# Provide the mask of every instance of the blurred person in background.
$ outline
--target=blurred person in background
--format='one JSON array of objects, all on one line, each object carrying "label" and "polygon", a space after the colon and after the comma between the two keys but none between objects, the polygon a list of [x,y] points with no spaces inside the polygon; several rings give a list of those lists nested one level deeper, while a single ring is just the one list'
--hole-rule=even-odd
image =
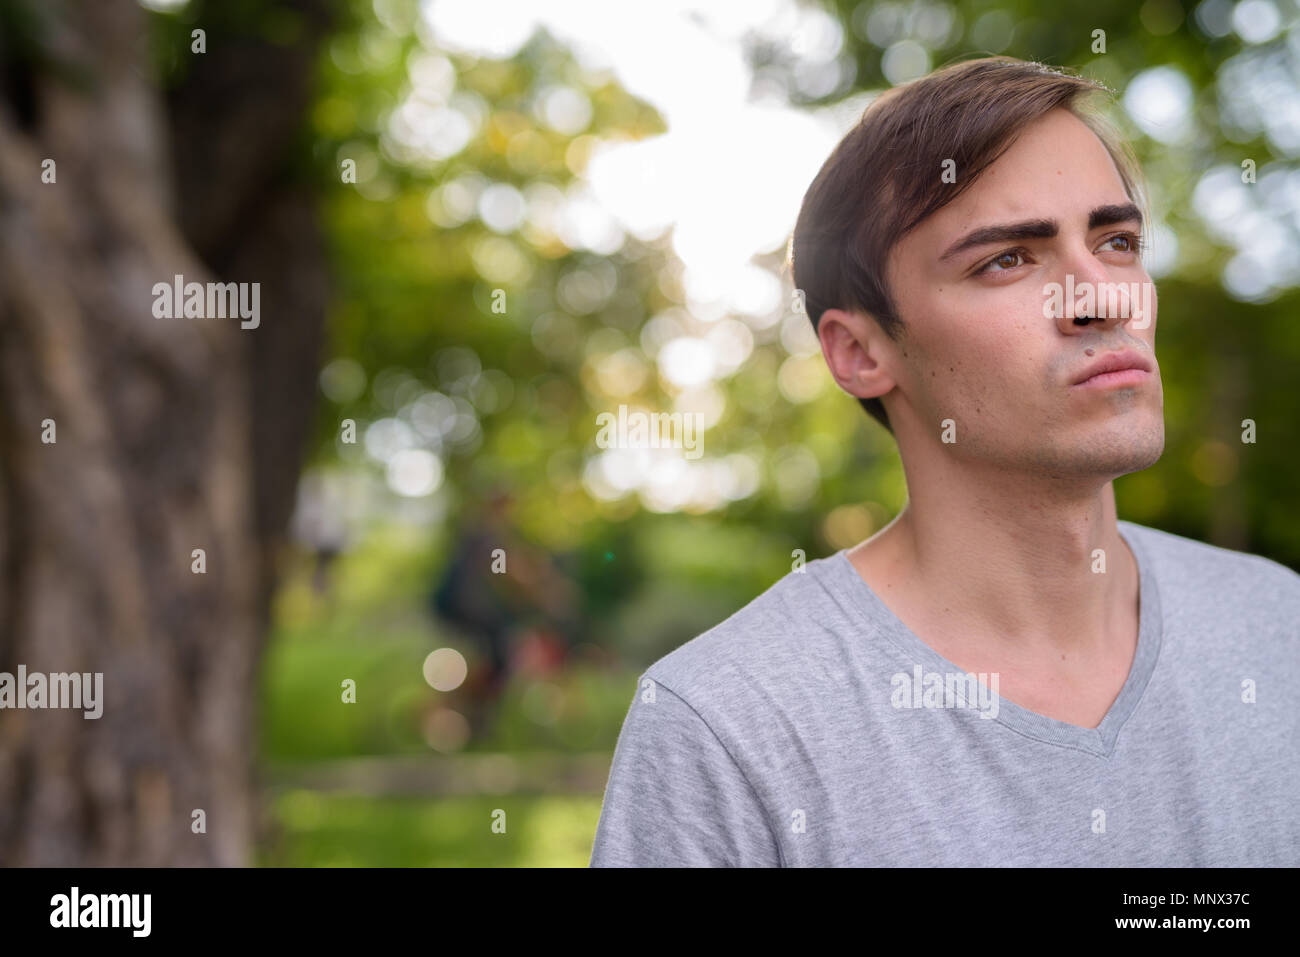
[{"label": "blurred person in background", "polygon": [[511,514],[516,499],[504,486],[497,486],[467,513],[456,530],[448,562],[429,599],[434,614],[463,633],[482,658],[472,662],[463,690],[471,728],[479,738],[487,733],[495,717],[499,700],[513,673],[538,678],[561,670],[579,636],[580,591],[546,551],[518,536]]}]

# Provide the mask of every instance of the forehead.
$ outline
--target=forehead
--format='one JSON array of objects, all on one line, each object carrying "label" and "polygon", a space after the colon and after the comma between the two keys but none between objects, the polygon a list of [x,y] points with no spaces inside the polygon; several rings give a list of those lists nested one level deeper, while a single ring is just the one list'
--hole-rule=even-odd
[{"label": "forehead", "polygon": [[1023,128],[1014,143],[960,196],[920,223],[899,245],[899,251],[906,253],[905,247],[933,249],[935,258],[946,246],[932,246],[979,226],[1029,219],[1057,219],[1064,230],[1086,225],[1089,212],[1098,205],[1129,202],[1122,178],[1103,143],[1084,122],[1067,110],[1056,109]]}]

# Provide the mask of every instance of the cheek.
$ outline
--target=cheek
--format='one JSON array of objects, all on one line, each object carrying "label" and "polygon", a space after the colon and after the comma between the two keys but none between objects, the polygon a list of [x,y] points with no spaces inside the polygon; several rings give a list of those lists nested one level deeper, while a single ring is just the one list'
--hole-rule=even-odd
[{"label": "cheek", "polygon": [[1016,368],[1018,357],[1032,354],[1042,346],[1046,327],[1036,328],[1034,316],[1027,314],[1027,307],[1021,302],[995,302],[986,295],[976,302],[954,302],[948,304],[948,310],[932,324],[934,333],[925,344],[939,373],[956,374],[964,369],[979,370],[995,380],[1002,371]]},{"label": "cheek", "polygon": [[1023,407],[1029,391],[1042,389],[1043,371],[1052,357],[1044,354],[1058,333],[1051,320],[1042,316],[1043,300],[1036,289],[1019,282],[1002,288],[962,283],[931,287],[931,294],[900,305],[911,329],[900,350],[914,392],[937,414],[986,417],[1002,407]]},{"label": "cheek", "polygon": [[923,397],[929,412],[939,417],[955,417],[960,421],[974,414],[985,415],[991,401],[990,390],[1000,378],[998,370],[1012,360],[1007,348],[1007,336],[994,334],[978,315],[949,315],[942,321],[932,323],[925,337],[918,337],[907,346],[907,364],[917,393]]},{"label": "cheek", "polygon": [[1050,381],[1054,357],[1050,350],[1057,332],[1048,319],[1038,319],[1042,326],[1035,327],[1035,318],[1021,304],[992,311],[967,309],[943,324],[943,334],[932,338],[926,345],[928,351],[920,367],[926,370],[924,388],[935,404],[960,418],[991,420],[1022,417],[1028,407],[1041,404],[1045,381]]}]

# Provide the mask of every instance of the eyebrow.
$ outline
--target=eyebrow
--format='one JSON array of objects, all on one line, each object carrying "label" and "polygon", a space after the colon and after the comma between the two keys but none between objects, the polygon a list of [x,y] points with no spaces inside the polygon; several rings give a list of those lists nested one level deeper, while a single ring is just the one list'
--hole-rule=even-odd
[{"label": "eyebrow", "polygon": [[[981,227],[967,234],[952,245],[938,259],[944,261],[971,247],[1028,239],[1052,239],[1059,233],[1059,222],[1051,219],[1038,219]],[[1088,225],[1089,230],[1125,222],[1136,222],[1140,229],[1143,221],[1141,212],[1134,203],[1114,205],[1105,205],[1094,208],[1089,214]]]}]

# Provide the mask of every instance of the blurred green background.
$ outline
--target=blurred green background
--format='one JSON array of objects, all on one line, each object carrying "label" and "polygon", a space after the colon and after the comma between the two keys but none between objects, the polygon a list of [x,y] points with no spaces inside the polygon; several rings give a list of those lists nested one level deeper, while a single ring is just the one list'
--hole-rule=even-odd
[{"label": "blurred green background", "polygon": [[[903,505],[904,484],[891,441],[830,379],[804,316],[794,313],[781,236],[756,249],[740,276],[709,276],[710,218],[733,217],[733,235],[760,228],[726,207],[707,207],[732,176],[759,176],[748,202],[789,213],[832,143],[876,92],[966,55],[998,52],[1078,70],[1117,91],[1111,118],[1135,146],[1151,188],[1168,445],[1159,465],[1115,483],[1122,518],[1300,566],[1296,470],[1300,176],[1300,32],[1294,0],[1111,2],[624,4],[593,6],[352,0],[324,48],[297,176],[318,186],[329,245],[333,291],[313,456],[304,478],[263,678],[264,865],[586,865],[612,750],[641,668],[722,620],[789,571],[794,549],[814,559],[872,535]],[[454,648],[474,676],[486,657],[475,637],[430,613],[430,596],[450,565],[454,541],[492,489],[509,491],[511,532],[571,585],[572,629],[522,601],[511,633],[560,636],[563,659],[516,659],[486,725],[475,724],[464,686],[447,690],[430,653]],[[819,136],[788,133],[788,164],[743,139],[747,127],[714,106],[715,140],[653,103],[646,70],[709,102],[712,86],[741,85],[741,97],[822,124]],[[618,459],[595,446],[596,414],[618,407],[706,409],[705,456],[692,462]],[[638,174],[650,193],[667,181],[698,205],[697,228],[631,229],[603,204],[611,194],[636,209]],[[603,149],[676,135],[677,151],[633,153],[632,171],[596,164]],[[156,30],[189,33],[188,6],[157,2]],[[295,31],[293,16],[247,7],[266,37]],[[625,63],[625,35],[652,21],[639,61]],[[356,703],[340,703],[342,679],[356,680]],[[1257,442],[1242,443],[1242,420],[1256,422]],[[506,811],[506,833],[491,830],[494,810]]]}]

